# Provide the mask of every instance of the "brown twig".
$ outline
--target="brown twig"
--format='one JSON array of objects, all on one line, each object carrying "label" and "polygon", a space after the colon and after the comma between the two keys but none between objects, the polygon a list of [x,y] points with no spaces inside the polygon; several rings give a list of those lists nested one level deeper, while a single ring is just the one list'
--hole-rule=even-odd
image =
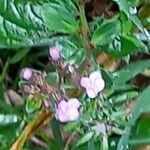
[{"label": "brown twig", "polygon": [[40,111],[37,116],[36,119],[29,123],[24,129],[21,134],[15,142],[10,149],[11,150],[22,150],[23,147],[27,139],[31,137],[30,136],[34,134],[45,122],[46,121],[52,119],[53,115],[51,112],[41,111]]},{"label": "brown twig", "polygon": [[66,142],[64,150],[68,150],[69,145],[76,133],[77,132],[73,132],[69,137]]}]

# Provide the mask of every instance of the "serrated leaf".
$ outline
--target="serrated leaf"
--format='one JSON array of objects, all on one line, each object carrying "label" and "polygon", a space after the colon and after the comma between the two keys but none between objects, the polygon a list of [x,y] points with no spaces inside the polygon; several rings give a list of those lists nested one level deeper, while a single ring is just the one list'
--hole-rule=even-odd
[{"label": "serrated leaf", "polygon": [[95,45],[100,46],[108,44],[118,35],[119,35],[120,31],[120,22],[118,21],[112,21],[114,22],[109,22],[99,27],[93,34],[92,39],[92,43]]},{"label": "serrated leaf", "polygon": [[[70,2],[67,3],[70,5],[65,8],[58,5],[58,10],[53,9],[52,4],[54,4],[54,2],[37,0],[36,1],[28,0],[30,1],[18,0],[1,0],[0,3],[1,8],[0,13],[0,48],[12,48],[27,47],[43,45],[49,45],[50,40],[51,41],[50,37],[58,32],[69,31],[67,30],[72,31],[76,30],[77,25],[76,21],[72,15],[68,17],[68,16],[68,14],[66,17],[66,12],[69,12],[70,15],[71,13],[68,10],[69,6],[71,7]],[[63,16],[64,18],[69,17],[68,18],[68,20],[64,20]],[[49,17],[51,17],[50,24],[49,23]],[[70,25],[70,19],[74,20],[72,21]],[[56,16],[56,12],[58,11],[57,15]],[[60,26],[57,25],[62,25],[60,29]],[[44,19],[47,18],[46,20]]]},{"label": "serrated leaf", "polygon": [[46,4],[44,5],[43,14],[43,20],[46,22],[47,26],[49,29],[54,31],[57,32],[69,33],[73,33],[78,30],[78,25],[75,19],[75,16],[71,13],[70,12],[65,6],[65,4],[61,5],[55,4],[48,5],[50,4]]},{"label": "serrated leaf", "polygon": [[85,134],[84,133],[84,137],[83,135],[80,140],[77,142],[77,146],[79,146],[87,142],[93,137],[94,133],[95,132],[91,131],[89,132]]},{"label": "serrated leaf", "polygon": [[43,5],[44,2],[41,4],[34,2],[30,1],[16,0],[1,0],[0,3],[1,7],[0,14],[0,27],[1,25],[0,32],[0,47],[3,48],[15,48],[23,46],[24,47],[42,44],[47,43],[48,37],[49,36],[51,35],[50,31],[47,30],[45,24],[42,20],[40,11],[41,12]]}]

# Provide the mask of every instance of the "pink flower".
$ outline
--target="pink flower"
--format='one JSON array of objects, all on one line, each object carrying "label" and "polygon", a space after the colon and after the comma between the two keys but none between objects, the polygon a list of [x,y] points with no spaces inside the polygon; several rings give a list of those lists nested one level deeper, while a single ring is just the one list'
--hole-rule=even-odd
[{"label": "pink flower", "polygon": [[57,108],[56,111],[55,115],[56,119],[57,119],[61,122],[74,121],[78,119],[79,117],[79,113],[78,109],[80,106],[80,101],[79,103],[78,99],[74,98],[71,98],[67,103],[65,100],[61,100],[61,102],[59,103]]},{"label": "pink flower", "polygon": [[58,49],[55,45],[54,47],[50,47],[49,50],[49,54],[51,58],[55,61],[58,61],[60,58],[60,54]]},{"label": "pink flower", "polygon": [[80,81],[81,86],[85,88],[88,96],[91,98],[95,98],[98,94],[100,92],[104,89],[105,85],[105,84],[104,80],[103,80],[100,72],[98,71],[94,71],[96,72],[92,72],[89,77],[90,78],[86,77],[82,77]]},{"label": "pink flower", "polygon": [[32,70],[29,68],[25,68],[23,69],[22,69],[20,74],[21,78],[25,79],[26,80],[30,80],[30,79],[32,76]]}]

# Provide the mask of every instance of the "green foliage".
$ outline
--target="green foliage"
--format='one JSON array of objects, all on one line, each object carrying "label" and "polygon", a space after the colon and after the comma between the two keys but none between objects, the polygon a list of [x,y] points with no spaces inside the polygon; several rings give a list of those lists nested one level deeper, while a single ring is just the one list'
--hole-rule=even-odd
[{"label": "green foliage", "polygon": [[40,109],[42,102],[42,96],[41,95],[37,95],[32,99],[27,99],[26,102],[26,112],[28,113],[32,113],[38,110],[39,109]]},{"label": "green foliage", "polygon": [[[46,1],[39,1],[41,0],[36,1],[10,0],[2,0],[0,3],[1,7],[0,14],[0,27],[1,25],[0,34],[0,48],[11,48],[28,47],[35,46],[48,45],[51,36],[59,32],[68,33],[76,31],[78,27],[78,25],[74,18],[73,13],[72,16],[69,10],[68,11],[68,6],[65,7],[64,3],[60,5],[61,4],[56,4]],[[73,6],[74,5],[70,3],[72,2],[68,2],[69,6]]]},{"label": "green foliage", "polygon": [[128,146],[129,142],[130,135],[132,134],[131,129],[133,127],[134,127],[137,120],[143,113],[149,113],[150,111],[149,102],[147,98],[150,97],[150,86],[148,86],[142,93],[138,99],[135,107],[131,115],[130,114],[131,118],[130,116],[129,121],[126,127],[124,132],[125,132],[124,136],[123,134],[118,144],[117,150],[121,150],[119,149],[124,148]]},{"label": "green foliage", "polygon": [[54,138],[56,143],[59,148],[59,150],[63,150],[64,145],[63,147],[63,141],[61,133],[59,124],[56,119],[53,119],[51,122],[51,126]]},{"label": "green foliage", "polygon": [[120,22],[118,21],[113,21],[111,22],[105,23],[101,26],[93,33],[92,42],[94,44],[100,46],[105,45],[109,43],[118,35],[119,35],[120,31]]},{"label": "green foliage", "polygon": [[95,132],[91,131],[89,132],[84,135],[82,136],[84,137],[80,137],[82,138],[78,141],[77,146],[79,146],[87,142],[92,139],[92,138],[94,134],[94,133]]},{"label": "green foliage", "polygon": [[59,77],[58,73],[54,72],[50,72],[47,76],[46,79],[50,85],[57,85],[59,82]]},{"label": "green foliage", "polygon": [[[61,65],[72,67],[77,74],[78,78],[73,78],[71,83],[64,75],[64,83],[61,83],[64,88],[59,89],[62,98],[67,99],[70,97],[76,97],[81,101],[80,115],[80,119],[76,121],[60,125],[60,123],[54,118],[49,125],[53,133],[54,140],[45,133],[41,131],[37,132],[37,136],[41,138],[48,146],[40,149],[47,149],[62,150],[66,145],[62,133],[70,131],[78,134],[77,139],[71,141],[68,146],[71,150],[107,150],[109,145],[109,150],[116,150],[116,146],[120,135],[122,135],[118,145],[117,150],[123,150],[132,145],[150,143],[149,134],[150,127],[148,124],[149,118],[143,118],[143,114],[150,112],[148,97],[150,97],[150,87],[144,90],[140,96],[134,110],[127,124],[127,113],[124,107],[124,103],[132,100],[139,96],[140,91],[128,82],[137,75],[145,70],[150,68],[150,60],[143,60],[135,62],[126,61],[130,63],[113,73],[109,73],[105,68],[99,67],[96,60],[96,56],[99,52],[104,51],[113,57],[125,60],[137,52],[148,53],[149,49],[148,45],[149,39],[149,34],[143,25],[149,25],[149,18],[139,19],[136,6],[142,5],[142,1],[136,0],[113,0],[119,7],[119,12],[112,17],[107,19],[103,16],[99,16],[93,19],[90,23],[86,20],[82,4],[77,2],[77,0],[0,0],[1,7],[0,12],[0,66],[2,70],[0,77],[0,105],[0,149],[10,149],[12,144],[20,134],[26,123],[30,122],[30,118],[37,115],[37,111],[43,109],[47,111],[51,111],[51,105],[54,111],[54,102],[51,104],[51,101],[56,99],[55,97],[60,98],[57,92],[49,96],[44,93],[45,98],[41,93],[34,96],[32,94],[28,96],[33,98],[26,98],[26,94],[22,94],[22,99],[26,99],[25,105],[19,106],[15,106],[6,104],[7,98],[5,92],[6,88],[12,88],[17,89],[17,85],[19,78],[18,74],[15,69],[20,70],[24,67],[33,67],[41,69],[48,73],[45,80],[49,84],[57,89],[60,78],[60,73]],[[79,85],[75,85],[73,82],[78,82],[82,76],[88,76],[97,66],[101,70],[103,78],[105,82],[105,88],[95,99],[90,99]],[[48,46],[54,46],[55,44],[60,50],[61,60],[54,62],[49,62],[50,66],[46,65],[48,58]],[[98,122],[107,126],[107,130],[105,135],[96,132]],[[36,146],[32,146],[27,142],[23,149],[36,149]],[[50,106],[46,106],[43,101],[43,97],[50,101]],[[115,140],[110,135],[115,135]],[[67,75],[71,74],[67,69]],[[70,95],[69,90],[74,93]],[[57,107],[59,101],[55,102]],[[44,88],[38,85],[39,89]],[[72,73],[72,77],[76,75]],[[67,90],[66,94],[63,90]],[[32,82],[28,84],[31,86]],[[140,34],[143,36],[138,36]]]},{"label": "green foliage", "polygon": [[150,60],[141,60],[143,61],[139,61],[132,63],[129,64],[120,70],[113,73],[113,81],[114,87],[115,87],[119,86],[118,87],[122,86],[123,87],[129,80],[130,79],[134,77],[138,74],[144,71],[144,69],[149,68],[150,66]]}]

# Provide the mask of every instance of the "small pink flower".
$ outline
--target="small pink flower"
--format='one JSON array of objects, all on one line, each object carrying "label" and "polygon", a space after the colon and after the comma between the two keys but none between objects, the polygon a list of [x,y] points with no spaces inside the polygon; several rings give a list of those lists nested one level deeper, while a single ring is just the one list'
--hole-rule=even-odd
[{"label": "small pink flower", "polygon": [[60,58],[60,54],[58,49],[55,45],[54,47],[50,47],[49,50],[49,54],[51,58],[55,61],[58,61]]},{"label": "small pink flower", "polygon": [[80,106],[80,101],[79,103],[78,99],[74,98],[71,98],[67,103],[65,100],[61,100],[61,102],[59,103],[57,108],[56,111],[55,115],[56,119],[57,119],[61,122],[74,121],[78,119],[79,117],[79,113],[78,109]]},{"label": "small pink flower", "polygon": [[32,76],[32,70],[29,68],[25,68],[23,69],[22,69],[20,74],[21,78],[25,79],[26,80],[30,80],[30,79]]},{"label": "small pink flower", "polygon": [[92,72],[89,77],[90,78],[86,77],[82,77],[80,81],[81,86],[85,88],[88,96],[91,98],[95,98],[99,92],[100,92],[104,89],[105,85],[105,84],[104,80],[103,80],[101,75],[99,71],[94,71],[96,72]]}]

